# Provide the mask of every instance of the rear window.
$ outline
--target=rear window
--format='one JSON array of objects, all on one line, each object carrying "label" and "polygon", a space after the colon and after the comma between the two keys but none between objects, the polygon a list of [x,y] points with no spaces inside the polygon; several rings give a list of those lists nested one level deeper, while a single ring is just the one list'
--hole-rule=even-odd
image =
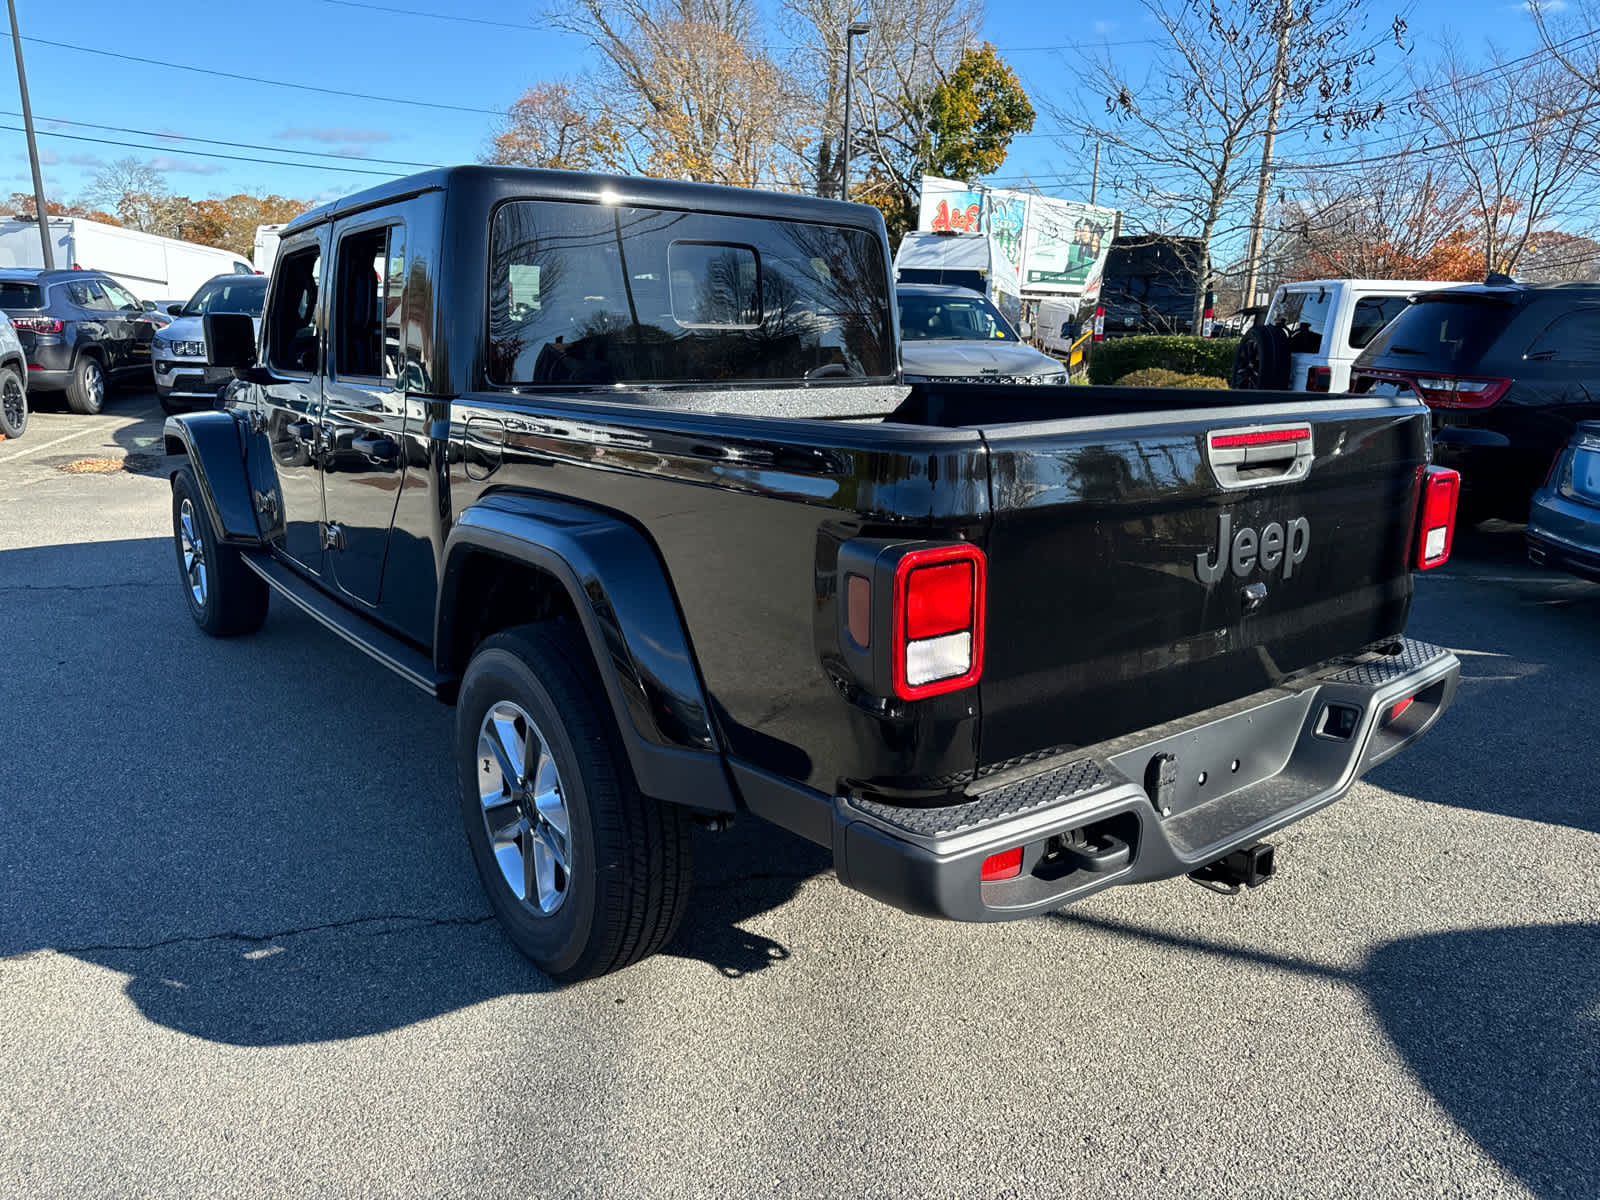
[{"label": "rear window", "polygon": [[1558,362],[1590,364],[1600,363],[1600,308],[1587,307],[1559,316],[1544,329],[1525,352],[1527,359]]},{"label": "rear window", "polygon": [[14,282],[0,282],[0,310],[23,309],[33,309],[43,307],[42,290],[37,284]]},{"label": "rear window", "polygon": [[1516,311],[1506,303],[1464,295],[1427,297],[1408,306],[1370,342],[1363,357],[1368,361],[1381,356],[1403,359],[1417,366],[1438,370],[1467,369],[1477,361]]},{"label": "rear window", "polygon": [[1323,338],[1330,308],[1330,295],[1327,289],[1321,288],[1315,290],[1286,292],[1274,305],[1266,323],[1284,328],[1291,353],[1319,354],[1322,350]]},{"label": "rear window", "polygon": [[1351,348],[1364,349],[1384,327],[1406,308],[1409,298],[1404,295],[1362,297],[1358,300],[1353,310],[1348,343]]},{"label": "rear window", "polygon": [[899,270],[897,274],[898,282],[912,284],[930,284],[965,288],[985,294],[987,286],[984,273],[974,269],[936,269],[912,268]]},{"label": "rear window", "polygon": [[890,377],[895,367],[886,272],[879,240],[865,231],[809,224],[579,203],[517,201],[502,205],[493,219],[489,303],[489,379],[500,386],[650,384]]}]

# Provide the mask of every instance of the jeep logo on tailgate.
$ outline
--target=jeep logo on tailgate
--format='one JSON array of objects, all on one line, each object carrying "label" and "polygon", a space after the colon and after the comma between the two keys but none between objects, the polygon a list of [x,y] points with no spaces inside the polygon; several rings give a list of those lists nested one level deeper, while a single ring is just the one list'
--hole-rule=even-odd
[{"label": "jeep logo on tailgate", "polygon": [[1216,547],[1195,555],[1196,574],[1200,581],[1208,584],[1216,582],[1229,570],[1237,577],[1243,578],[1258,566],[1269,573],[1281,567],[1284,580],[1291,578],[1295,569],[1307,556],[1310,540],[1309,522],[1304,517],[1296,517],[1283,524],[1272,522],[1259,531],[1243,525],[1234,533],[1231,514],[1222,513]]}]

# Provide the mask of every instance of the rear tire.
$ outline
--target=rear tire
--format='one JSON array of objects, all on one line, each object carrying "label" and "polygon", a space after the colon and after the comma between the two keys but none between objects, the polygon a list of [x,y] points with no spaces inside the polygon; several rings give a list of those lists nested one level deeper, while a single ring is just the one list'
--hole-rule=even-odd
[{"label": "rear tire", "polygon": [[268,584],[244,565],[237,548],[217,543],[191,466],[184,464],[173,478],[172,512],[178,572],[190,613],[197,625],[210,636],[223,638],[257,632],[267,617],[269,598]]},{"label": "rear tire", "polygon": [[13,366],[0,367],[0,433],[9,439],[20,438],[27,427],[29,413],[25,382],[19,372]]},{"label": "rear tire", "polygon": [[69,408],[73,413],[81,415],[98,415],[103,409],[107,385],[105,372],[98,360],[88,354],[82,354],[74,365],[71,378],[66,389],[66,397]]},{"label": "rear tire", "polygon": [[682,810],[642,795],[635,782],[587,641],[567,622],[545,622],[511,629],[486,639],[471,658],[458,696],[455,741],[459,802],[467,839],[487,897],[510,940],[545,973],[563,983],[603,975],[653,954],[671,939],[682,917],[691,885],[690,825]]},{"label": "rear tire", "polygon": [[1290,351],[1287,335],[1279,326],[1255,325],[1242,336],[1236,350],[1230,376],[1230,387],[1242,390],[1285,390],[1289,387],[1290,365]]}]

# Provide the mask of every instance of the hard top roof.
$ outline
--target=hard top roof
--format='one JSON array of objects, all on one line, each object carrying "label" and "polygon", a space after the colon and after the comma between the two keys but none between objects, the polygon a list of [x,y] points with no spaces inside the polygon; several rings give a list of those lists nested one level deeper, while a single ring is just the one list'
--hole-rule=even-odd
[{"label": "hard top roof", "polygon": [[881,213],[871,206],[793,194],[681,181],[493,165],[463,165],[430,170],[377,185],[310,210],[282,227],[283,239],[331,219],[433,191],[470,187],[499,200],[521,198],[615,203],[626,206],[681,208],[741,215],[741,210],[758,209],[752,215],[851,226],[874,230],[881,228]]}]

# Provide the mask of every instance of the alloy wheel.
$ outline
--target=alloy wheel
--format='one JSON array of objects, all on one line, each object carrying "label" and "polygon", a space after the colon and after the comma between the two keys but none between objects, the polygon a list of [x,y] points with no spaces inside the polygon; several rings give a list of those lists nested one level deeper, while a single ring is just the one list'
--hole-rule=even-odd
[{"label": "alloy wheel", "polygon": [[192,597],[197,607],[203,609],[206,603],[208,590],[207,568],[203,541],[198,528],[197,517],[192,501],[186,497],[181,502],[179,518],[179,534],[182,552],[183,567]]},{"label": "alloy wheel", "polygon": [[570,886],[571,855],[570,819],[560,775],[545,738],[526,712],[517,704],[504,700],[491,706],[481,722],[478,740],[478,773],[481,810],[492,853],[511,892],[528,909],[546,916],[555,912],[565,900]]},{"label": "alloy wheel", "polygon": [[26,413],[26,397],[22,384],[16,378],[8,376],[5,381],[3,390],[0,394],[0,407],[4,410],[6,426],[19,430],[25,421]]}]

